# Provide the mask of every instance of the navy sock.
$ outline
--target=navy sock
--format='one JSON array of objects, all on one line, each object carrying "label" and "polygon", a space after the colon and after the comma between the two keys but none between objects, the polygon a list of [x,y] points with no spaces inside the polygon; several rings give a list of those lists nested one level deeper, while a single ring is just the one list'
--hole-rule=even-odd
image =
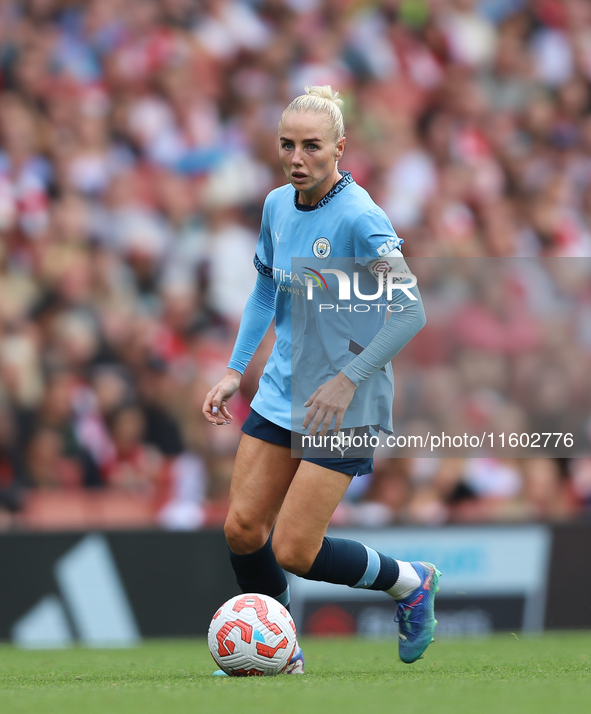
[{"label": "navy sock", "polygon": [[399,575],[399,569],[398,564],[394,559],[384,555],[358,542],[350,540],[325,537],[321,548],[308,574],[302,577],[307,579],[347,585],[354,588],[361,588],[373,590],[387,590],[395,584]]},{"label": "navy sock", "polygon": [[288,583],[284,570],[278,564],[272,549],[272,540],[270,536],[267,543],[261,548],[253,553],[241,555],[229,551],[231,564],[236,575],[237,582],[242,592],[252,592],[268,595],[276,599],[289,610],[290,599]]}]

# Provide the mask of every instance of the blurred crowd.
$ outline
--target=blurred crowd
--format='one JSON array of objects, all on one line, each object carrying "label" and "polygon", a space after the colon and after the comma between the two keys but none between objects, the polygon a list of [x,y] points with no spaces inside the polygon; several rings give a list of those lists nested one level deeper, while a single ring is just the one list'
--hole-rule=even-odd
[{"label": "blurred crowd", "polygon": [[[578,259],[591,256],[591,3],[584,0],[113,0],[1,0],[0,5],[0,527],[44,527],[103,518],[107,524],[157,524],[171,528],[196,528],[222,522],[239,430],[273,339],[268,335],[232,401],[233,426],[212,430],[199,413],[204,395],[225,369],[246,299],[257,275],[252,263],[264,196],[285,181],[277,158],[276,129],[281,110],[307,85],[332,84],[344,98],[348,144],[342,164],[387,212],[410,258],[437,257],[449,259],[470,257]],[[587,459],[408,459],[377,460],[374,474],[355,481],[334,522],[373,524],[574,518],[591,510],[591,461]],[[489,375],[489,392],[512,386],[482,355],[487,351],[516,356],[512,365],[528,371],[541,343],[500,310],[496,324],[472,306],[465,316],[463,378]],[[541,410],[560,395],[564,368],[572,389],[588,389],[591,322],[589,271],[575,274],[578,359],[564,353],[551,369],[536,361],[534,375],[549,378],[539,397]],[[450,347],[431,330],[415,365],[441,401],[450,382],[435,354]],[[558,352],[559,335],[542,343]],[[483,286],[483,301],[498,299]]]},{"label": "blurred crowd", "polygon": [[[427,324],[396,359],[396,394],[394,408],[397,434],[420,434],[477,435],[478,450],[488,449],[488,455],[525,457],[543,454],[559,458],[582,457],[591,452],[591,258],[455,258],[411,258],[411,267],[420,284],[428,320]],[[470,449],[459,449],[457,437],[454,448],[439,451],[437,455],[469,455]]]}]

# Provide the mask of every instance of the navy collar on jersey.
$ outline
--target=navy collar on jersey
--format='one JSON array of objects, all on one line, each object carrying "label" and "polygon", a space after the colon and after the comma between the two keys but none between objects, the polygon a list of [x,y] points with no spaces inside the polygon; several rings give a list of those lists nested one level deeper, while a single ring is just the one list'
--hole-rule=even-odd
[{"label": "navy collar on jersey", "polygon": [[304,211],[313,211],[318,209],[327,204],[333,197],[339,193],[348,185],[353,182],[351,172],[338,170],[342,177],[320,201],[314,205],[305,205],[298,202],[298,191],[296,190],[294,194],[294,204],[297,210]]}]

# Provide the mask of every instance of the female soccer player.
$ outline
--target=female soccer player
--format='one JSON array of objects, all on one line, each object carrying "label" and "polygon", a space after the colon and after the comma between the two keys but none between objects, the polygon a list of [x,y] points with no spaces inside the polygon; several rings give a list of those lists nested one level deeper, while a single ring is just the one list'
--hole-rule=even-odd
[{"label": "female soccer player", "polygon": [[[386,215],[348,173],[337,169],[347,143],[339,95],[328,86],[309,87],[286,108],[279,123],[279,156],[289,184],[272,191],[266,198],[254,262],[259,274],[246,307],[226,375],[206,396],[202,412],[213,426],[231,423],[227,402],[240,386],[241,377],[274,317],[276,341],[245,422],[232,476],[229,511],[224,529],[237,582],[242,591],[267,594],[289,607],[289,590],[284,570],[308,579],[384,591],[396,601],[399,626],[399,656],[409,664],[420,658],[434,637],[434,599],[440,574],[431,563],[398,561],[355,541],[324,536],[332,515],[354,476],[372,472],[372,458],[316,458],[313,454],[294,459],[291,452],[292,425],[291,300],[303,299],[304,291],[292,283],[291,258],[366,257],[374,260],[381,272],[401,263],[400,243]],[[308,396],[301,433],[325,435],[334,423],[333,435],[346,428],[380,424],[391,428],[393,386],[390,361],[426,322],[418,290],[411,288],[412,298],[397,299],[399,309],[385,319],[367,346],[351,352],[344,348],[344,366]],[[369,419],[355,424],[356,409],[347,409],[361,392]],[[380,393],[365,388],[377,372],[392,386],[384,409],[383,381],[377,382]],[[301,649],[294,657],[289,671],[303,672]]]}]

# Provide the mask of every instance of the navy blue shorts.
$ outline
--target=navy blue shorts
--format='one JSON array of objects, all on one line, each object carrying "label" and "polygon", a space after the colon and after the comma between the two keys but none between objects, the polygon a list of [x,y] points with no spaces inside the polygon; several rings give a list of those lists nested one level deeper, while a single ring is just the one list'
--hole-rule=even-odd
[{"label": "navy blue shorts", "polygon": [[[301,435],[292,432],[273,423],[251,409],[250,413],[242,427],[243,432],[255,438],[292,449],[297,453],[301,452],[301,459],[351,476],[370,474],[373,470],[373,458],[362,457],[358,458],[352,457],[326,457],[312,456],[311,453],[319,454],[319,450],[307,447],[297,449],[297,442],[301,439]],[[359,434],[360,431],[368,429],[366,426],[355,429],[355,434]],[[363,453],[368,453],[366,447]]]}]

